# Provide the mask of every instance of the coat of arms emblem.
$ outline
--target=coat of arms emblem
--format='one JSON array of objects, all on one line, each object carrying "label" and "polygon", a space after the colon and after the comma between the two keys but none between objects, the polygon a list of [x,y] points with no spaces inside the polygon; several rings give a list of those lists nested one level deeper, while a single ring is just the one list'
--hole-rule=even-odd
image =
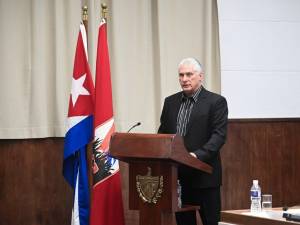
[{"label": "coat of arms emblem", "polygon": [[139,196],[144,202],[157,204],[158,198],[160,198],[163,191],[163,176],[151,176],[151,168],[147,166],[148,171],[146,175],[142,176],[143,175],[137,175],[136,178],[136,183],[137,191],[139,194]]}]

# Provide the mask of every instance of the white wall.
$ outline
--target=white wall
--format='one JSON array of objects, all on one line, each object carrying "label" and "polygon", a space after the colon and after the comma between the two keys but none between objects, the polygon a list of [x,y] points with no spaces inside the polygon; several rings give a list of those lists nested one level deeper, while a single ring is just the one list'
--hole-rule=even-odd
[{"label": "white wall", "polygon": [[218,0],[220,32],[221,64],[222,88],[222,93],[228,100],[230,118],[267,118],[300,117],[300,8],[300,0]]}]

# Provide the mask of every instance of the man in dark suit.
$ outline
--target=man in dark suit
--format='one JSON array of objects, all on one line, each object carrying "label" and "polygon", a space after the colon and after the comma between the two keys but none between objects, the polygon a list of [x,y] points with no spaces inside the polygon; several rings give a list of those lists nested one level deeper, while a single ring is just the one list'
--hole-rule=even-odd
[{"label": "man in dark suit", "polygon": [[[158,132],[171,134],[177,133],[183,136],[185,146],[191,155],[212,166],[213,170],[212,174],[185,167],[179,167],[179,179],[182,186],[182,203],[187,204],[200,205],[199,212],[203,225],[217,225],[220,218],[221,203],[220,188],[222,181],[222,175],[220,154],[220,150],[226,139],[228,112],[226,99],[220,95],[210,92],[203,87],[204,72],[201,64],[195,58],[186,58],[181,61],[178,68],[179,77],[179,81],[182,91],[168,97],[165,100],[161,116],[161,123]],[[177,225],[196,225],[196,213],[193,211],[176,213]]]}]

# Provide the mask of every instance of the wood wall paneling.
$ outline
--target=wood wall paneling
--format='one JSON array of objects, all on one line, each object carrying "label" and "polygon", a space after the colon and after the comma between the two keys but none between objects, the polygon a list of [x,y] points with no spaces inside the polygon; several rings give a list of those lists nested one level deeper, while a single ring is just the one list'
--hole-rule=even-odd
[{"label": "wood wall paneling", "polygon": [[24,140],[0,140],[0,225],[31,225],[70,224],[72,201],[72,190],[63,179],[62,172],[63,142],[63,138],[50,138],[46,139]]},{"label": "wood wall paneling", "polygon": [[261,120],[232,120],[229,122],[227,142],[221,152],[222,156],[223,174],[222,199],[222,209],[245,209],[250,207],[250,196],[249,192],[253,179],[258,179],[263,193],[268,193],[273,195],[273,206],[290,206],[300,204],[300,196],[298,190],[300,190],[300,180],[297,174],[300,170],[300,119],[285,119]]},{"label": "wood wall paneling", "polygon": [[[262,193],[269,193],[273,195],[273,206],[293,205],[300,204],[300,180],[298,174],[300,170],[300,119],[271,120],[262,119],[258,120],[229,120],[227,144],[221,150],[223,170],[222,205],[222,210],[237,209],[246,209],[250,207],[249,191],[253,179],[258,179],[262,188]],[[71,216],[72,202],[72,191],[62,176],[63,144],[63,138],[47,138],[45,139],[17,140],[0,140],[0,225],[50,225],[54,224],[69,225]],[[126,163],[121,163],[122,185],[126,225],[138,225],[138,211],[128,210],[128,167]]]}]

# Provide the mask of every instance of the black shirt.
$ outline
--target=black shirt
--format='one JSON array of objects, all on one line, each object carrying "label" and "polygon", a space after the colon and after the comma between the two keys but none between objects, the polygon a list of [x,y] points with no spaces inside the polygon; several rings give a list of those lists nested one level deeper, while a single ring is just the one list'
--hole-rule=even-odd
[{"label": "black shirt", "polygon": [[177,133],[181,135],[181,136],[185,136],[186,132],[186,127],[189,121],[192,110],[195,102],[197,102],[198,96],[201,91],[202,88],[200,87],[192,96],[188,97],[184,95],[184,92],[182,95],[182,103],[181,103],[177,118]]}]

